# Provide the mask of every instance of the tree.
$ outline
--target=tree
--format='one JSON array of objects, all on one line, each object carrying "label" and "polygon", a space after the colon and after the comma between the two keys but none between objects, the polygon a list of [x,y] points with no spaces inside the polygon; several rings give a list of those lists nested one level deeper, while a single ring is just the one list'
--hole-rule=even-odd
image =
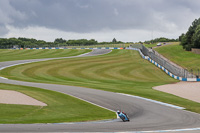
[{"label": "tree", "polygon": [[113,43],[117,43],[117,41],[114,37],[112,41]]},{"label": "tree", "polygon": [[87,45],[94,45],[98,43],[95,39],[91,39],[87,41]]},{"label": "tree", "polygon": [[65,40],[61,38],[56,38],[54,42],[56,44],[62,43],[66,43],[66,40]]},{"label": "tree", "polygon": [[177,42],[179,40],[177,39],[171,39],[163,37],[159,37],[161,38],[156,38],[152,40],[148,41],[146,41],[144,42],[148,44],[152,43],[165,42]]},{"label": "tree", "polygon": [[181,39],[181,44],[185,50],[186,49],[188,51],[190,51],[192,47],[193,48],[200,48],[200,45],[198,43],[200,40],[198,39],[199,35],[199,29],[200,21],[200,17],[199,19],[195,19],[192,23],[192,25],[191,25],[186,33],[187,34],[182,34],[179,38],[180,41]]},{"label": "tree", "polygon": [[182,40],[185,35],[183,32],[179,37],[178,39],[181,43]]},{"label": "tree", "polygon": [[196,48],[200,48],[200,25],[198,25],[196,29],[192,39],[193,39],[193,47]]}]

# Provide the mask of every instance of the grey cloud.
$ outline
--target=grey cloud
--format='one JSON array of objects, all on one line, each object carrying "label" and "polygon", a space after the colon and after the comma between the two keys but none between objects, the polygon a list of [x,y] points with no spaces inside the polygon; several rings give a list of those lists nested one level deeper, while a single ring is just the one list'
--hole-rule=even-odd
[{"label": "grey cloud", "polygon": [[6,25],[14,23],[19,20],[19,21],[23,21],[25,19],[25,15],[17,10],[16,10],[10,5],[9,1],[5,0],[0,0],[0,35],[4,35],[8,33],[8,28],[7,30]]},{"label": "grey cloud", "polygon": [[[41,26],[49,28],[72,32],[77,32],[81,33],[88,32],[93,32],[105,29],[115,30],[126,29],[156,30],[161,31],[170,31],[174,28],[179,29],[183,29],[187,27],[196,17],[200,16],[200,2],[195,0],[16,0],[10,0],[10,2],[0,4],[0,10],[5,4],[10,8],[4,9],[7,13],[5,17],[5,23],[0,21],[0,24],[8,24],[12,25],[16,27],[24,28],[28,26]],[[5,0],[0,0],[1,3]]]},{"label": "grey cloud", "polygon": [[5,26],[5,25],[0,24],[0,36],[4,35],[8,33],[8,30]]}]

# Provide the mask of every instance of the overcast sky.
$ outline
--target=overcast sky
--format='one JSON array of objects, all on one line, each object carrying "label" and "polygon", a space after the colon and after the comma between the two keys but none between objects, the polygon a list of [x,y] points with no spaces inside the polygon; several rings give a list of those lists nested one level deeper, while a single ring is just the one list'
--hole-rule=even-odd
[{"label": "overcast sky", "polygon": [[133,42],[149,40],[153,38],[162,37],[173,38],[177,38],[181,33],[186,32],[188,28],[194,20],[200,18],[200,0],[0,0],[0,38],[4,37],[8,38],[13,37],[23,37],[41,39],[47,41],[54,41],[55,38],[63,38],[67,40],[72,39],[80,39],[84,38],[89,39],[95,39],[99,41],[111,41],[114,37],[118,40],[129,42],[129,41]]}]

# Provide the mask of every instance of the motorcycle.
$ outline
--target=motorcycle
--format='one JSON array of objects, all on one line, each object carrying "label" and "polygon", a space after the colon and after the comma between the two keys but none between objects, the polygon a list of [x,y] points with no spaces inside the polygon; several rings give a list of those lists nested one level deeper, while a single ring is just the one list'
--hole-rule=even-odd
[{"label": "motorcycle", "polygon": [[130,120],[127,114],[123,112],[117,111],[118,116],[124,121],[122,122],[130,121]]}]

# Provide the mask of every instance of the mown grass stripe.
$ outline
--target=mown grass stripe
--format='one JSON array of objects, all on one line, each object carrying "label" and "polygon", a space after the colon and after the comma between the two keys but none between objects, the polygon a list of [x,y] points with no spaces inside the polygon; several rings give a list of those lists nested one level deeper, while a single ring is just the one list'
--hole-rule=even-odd
[{"label": "mown grass stripe", "polygon": [[73,49],[68,50],[66,49],[50,50],[44,49],[46,50],[0,50],[0,62],[5,61],[19,60],[32,59],[48,58],[59,57],[63,57],[79,55],[85,53],[92,51],[90,50],[71,50]]}]

